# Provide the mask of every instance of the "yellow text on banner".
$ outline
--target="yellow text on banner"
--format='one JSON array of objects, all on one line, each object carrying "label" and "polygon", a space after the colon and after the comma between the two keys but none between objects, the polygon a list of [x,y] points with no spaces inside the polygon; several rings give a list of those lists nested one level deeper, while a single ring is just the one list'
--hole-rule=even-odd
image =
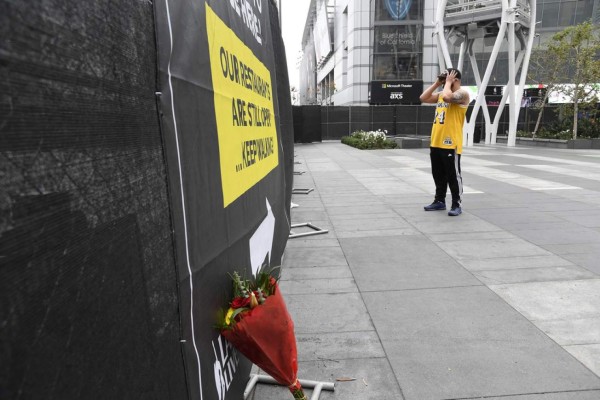
[{"label": "yellow text on banner", "polygon": [[206,3],[206,21],[214,96],[214,104],[218,138],[224,207],[226,207],[261,180],[279,164],[278,147],[270,71],[222,20],[214,12]]}]

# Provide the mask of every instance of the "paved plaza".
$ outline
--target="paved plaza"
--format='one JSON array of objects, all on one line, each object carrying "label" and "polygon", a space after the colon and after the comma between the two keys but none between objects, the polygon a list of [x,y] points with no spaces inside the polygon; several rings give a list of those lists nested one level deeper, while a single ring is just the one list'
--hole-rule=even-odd
[{"label": "paved plaza", "polygon": [[[430,172],[428,149],[360,151],[337,142],[296,144],[294,188],[315,190],[293,196],[292,223],[311,222],[329,233],[290,239],[285,253],[281,288],[296,325],[300,379],[336,382],[335,392],[322,391],[320,399],[369,400],[428,400],[471,399],[517,400],[600,400],[600,151],[491,146],[465,148],[462,161],[464,188],[463,215],[450,218],[445,211],[425,212],[422,207],[432,201],[434,185]],[[291,397],[284,388],[260,384],[253,399],[278,400]],[[309,232],[304,227],[293,233]]]}]

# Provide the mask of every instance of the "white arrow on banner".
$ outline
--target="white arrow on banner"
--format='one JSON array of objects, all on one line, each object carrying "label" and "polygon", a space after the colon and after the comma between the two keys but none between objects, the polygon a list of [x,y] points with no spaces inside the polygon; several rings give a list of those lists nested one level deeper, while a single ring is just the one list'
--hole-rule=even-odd
[{"label": "white arrow on banner", "polygon": [[271,252],[274,238],[275,220],[269,201],[266,198],[267,215],[250,239],[249,241],[251,264],[253,275],[256,276],[256,274],[262,265],[265,258],[268,254],[269,265],[270,264]]}]

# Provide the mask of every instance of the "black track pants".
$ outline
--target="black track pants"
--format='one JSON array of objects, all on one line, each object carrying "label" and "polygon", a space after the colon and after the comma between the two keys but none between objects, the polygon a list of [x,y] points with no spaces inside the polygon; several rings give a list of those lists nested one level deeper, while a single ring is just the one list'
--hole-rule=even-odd
[{"label": "black track pants", "polygon": [[452,195],[452,206],[460,206],[463,192],[460,162],[461,154],[456,154],[456,150],[452,149],[445,149],[430,147],[430,154],[432,173],[436,188],[435,200],[445,202],[445,200],[448,186]]}]

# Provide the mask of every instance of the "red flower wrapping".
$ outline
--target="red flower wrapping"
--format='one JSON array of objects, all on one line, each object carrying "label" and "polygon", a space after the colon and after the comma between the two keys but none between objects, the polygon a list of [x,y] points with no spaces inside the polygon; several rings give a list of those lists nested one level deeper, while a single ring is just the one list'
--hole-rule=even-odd
[{"label": "red flower wrapping", "polygon": [[289,387],[297,383],[297,353],[293,322],[281,295],[277,284],[275,284],[274,293],[266,298],[265,302],[251,310],[243,313],[232,329],[224,329],[220,332],[228,341],[248,359],[275,379],[279,383]]}]

